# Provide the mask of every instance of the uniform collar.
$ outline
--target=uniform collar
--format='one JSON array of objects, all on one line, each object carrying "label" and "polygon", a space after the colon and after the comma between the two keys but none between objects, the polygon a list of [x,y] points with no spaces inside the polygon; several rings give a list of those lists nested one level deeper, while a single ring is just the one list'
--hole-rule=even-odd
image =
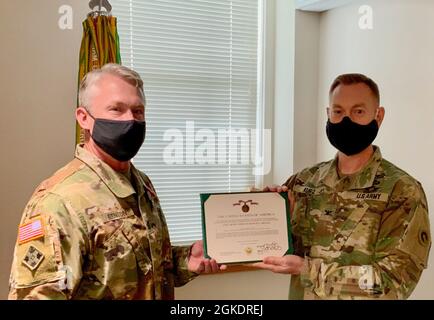
[{"label": "uniform collar", "polygon": [[153,185],[152,184],[150,179],[144,174],[138,170],[134,167],[132,167],[132,174],[135,178],[137,189],[138,194],[141,196],[146,192],[148,199],[152,201],[152,202],[156,201],[158,204],[158,198],[155,190]]},{"label": "uniform collar", "polygon": [[[125,198],[135,193],[135,191],[130,182],[123,174],[119,173],[114,170],[107,164],[85,149],[84,148],[82,143],[76,147],[75,157],[85,163],[91,170],[95,172],[98,176],[111,191],[114,194],[119,198]],[[136,174],[136,170],[131,163],[131,174],[135,176]]]},{"label": "uniform collar", "polygon": [[379,147],[374,146],[374,152],[369,161],[360,171],[352,175],[347,176],[340,178],[338,174],[338,156],[336,155],[333,161],[332,161],[322,168],[320,173],[320,177],[326,185],[330,187],[335,188],[337,184],[343,181],[346,187],[345,189],[351,190],[358,189],[363,189],[368,188],[373,186],[374,180],[380,165],[382,161],[382,157],[381,152]]}]

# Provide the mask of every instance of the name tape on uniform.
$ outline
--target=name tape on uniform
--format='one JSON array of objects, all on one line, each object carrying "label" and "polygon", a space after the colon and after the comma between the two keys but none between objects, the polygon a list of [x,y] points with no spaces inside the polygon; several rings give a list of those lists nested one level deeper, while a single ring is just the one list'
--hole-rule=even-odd
[{"label": "name tape on uniform", "polygon": [[389,197],[389,193],[373,193],[353,192],[345,191],[338,194],[344,199],[349,200],[371,200],[376,201],[387,202]]},{"label": "name tape on uniform", "polygon": [[132,216],[134,216],[134,213],[126,211],[119,211],[115,212],[109,212],[104,214],[103,217],[104,222],[106,222],[114,220],[123,219]]},{"label": "name tape on uniform", "polygon": [[[389,193],[378,193],[372,192],[374,193],[355,192],[345,191],[338,194],[344,199],[349,200],[372,200],[376,201],[387,202],[389,197]],[[318,195],[324,193],[326,189],[324,187],[316,188],[312,188],[299,185],[294,186],[294,191],[301,193],[304,193],[308,195]]]},{"label": "name tape on uniform", "polygon": [[293,190],[300,193],[304,193],[310,195],[318,195],[325,192],[324,191],[327,189],[325,187],[315,188],[306,187],[306,186],[305,186],[298,185],[294,186]]}]

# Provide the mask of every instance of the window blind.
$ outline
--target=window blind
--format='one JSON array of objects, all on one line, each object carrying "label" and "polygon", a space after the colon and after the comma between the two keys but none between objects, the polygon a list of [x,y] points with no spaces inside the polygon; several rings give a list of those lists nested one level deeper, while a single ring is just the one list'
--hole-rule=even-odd
[{"label": "window blind", "polygon": [[117,18],[121,49],[122,64],[131,67],[142,75],[147,102],[146,109],[147,133],[145,143],[133,161],[134,165],[150,177],[157,191],[169,228],[172,243],[183,244],[202,238],[200,193],[247,191],[250,187],[255,185],[254,156],[258,135],[253,133],[257,125],[260,106],[258,96],[260,53],[261,11],[260,0],[112,0],[113,13]]}]

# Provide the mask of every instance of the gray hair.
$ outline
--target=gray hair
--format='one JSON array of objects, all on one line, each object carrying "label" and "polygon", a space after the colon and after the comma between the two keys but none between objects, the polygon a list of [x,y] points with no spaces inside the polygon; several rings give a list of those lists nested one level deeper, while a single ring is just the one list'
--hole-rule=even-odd
[{"label": "gray hair", "polygon": [[135,71],[127,67],[112,63],[104,65],[101,69],[97,69],[90,72],[85,75],[80,84],[78,94],[79,106],[89,109],[91,107],[90,102],[90,93],[91,89],[103,75],[108,74],[116,76],[122,79],[128,83],[136,87],[139,94],[142,98],[144,106],[146,104],[146,100],[143,87],[143,82],[139,74]]}]

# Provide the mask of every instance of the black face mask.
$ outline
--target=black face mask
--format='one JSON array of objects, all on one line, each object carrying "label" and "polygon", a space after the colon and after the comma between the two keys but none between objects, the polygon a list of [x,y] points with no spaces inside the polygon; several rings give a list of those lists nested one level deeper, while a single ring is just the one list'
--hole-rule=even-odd
[{"label": "black face mask", "polygon": [[327,136],[331,144],[340,151],[346,155],[349,156],[357,154],[366,149],[375,139],[379,129],[377,121],[375,119],[366,125],[361,125],[354,122],[348,117],[344,117],[342,121],[338,123],[331,123],[329,119],[327,122],[326,129]]},{"label": "black face mask", "polygon": [[118,161],[128,161],[136,155],[144,141],[146,133],[146,121],[129,120],[125,121],[102,119],[96,118],[89,114],[95,121],[92,134],[91,135],[95,143],[104,151]]}]

